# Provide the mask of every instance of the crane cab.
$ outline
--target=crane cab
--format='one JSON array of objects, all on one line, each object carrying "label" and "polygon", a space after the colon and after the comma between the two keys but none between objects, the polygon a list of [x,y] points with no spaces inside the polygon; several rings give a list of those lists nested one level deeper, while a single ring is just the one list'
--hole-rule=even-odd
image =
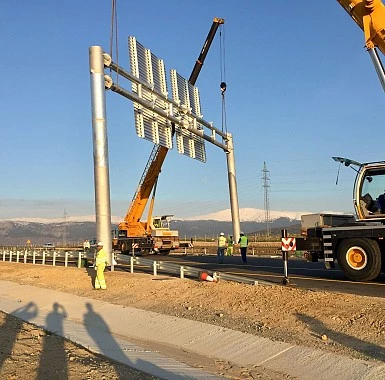
[{"label": "crane cab", "polygon": [[385,162],[375,162],[373,163],[369,163],[361,164],[357,173],[354,188],[353,200],[358,219],[367,221],[369,220],[385,222]]},{"label": "crane cab", "polygon": [[385,161],[362,163],[345,158],[337,157],[333,157],[334,160],[348,167],[352,167],[357,173],[354,185],[353,194],[353,202],[357,216],[358,221],[375,221],[385,224]]}]

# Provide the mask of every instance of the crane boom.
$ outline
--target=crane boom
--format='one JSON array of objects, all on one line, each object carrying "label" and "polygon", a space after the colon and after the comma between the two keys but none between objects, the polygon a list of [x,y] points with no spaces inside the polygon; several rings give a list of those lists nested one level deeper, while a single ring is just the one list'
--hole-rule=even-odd
[{"label": "crane boom", "polygon": [[364,32],[365,38],[365,46],[369,49],[376,47],[385,55],[385,7],[381,0],[337,0],[340,4]]},{"label": "crane boom", "polygon": [[365,40],[365,45],[370,56],[383,89],[385,92],[385,70],[380,58],[376,49],[377,48],[385,55],[385,7],[381,0],[337,0],[357,24],[364,32]]},{"label": "crane boom", "polygon": [[[163,146],[155,145],[153,148],[140,181],[137,189],[123,221],[119,225],[119,236],[150,236],[152,227],[150,222],[155,194],[155,186],[163,164],[169,149]],[[224,20],[220,18],[214,18],[213,22],[202,49],[193,69],[188,82],[194,86],[217,30],[220,25],[224,23]],[[148,201],[153,190],[152,203],[146,223],[140,221]],[[175,126],[172,125],[174,135]],[[121,234],[122,230],[126,233]]]},{"label": "crane boom", "polygon": [[189,83],[193,84],[194,86],[198,77],[203,64],[216,32],[220,25],[224,24],[224,19],[218,18],[214,18],[213,23],[210,30],[208,34],[205,42],[198,58],[195,64],[191,74],[189,78]]}]

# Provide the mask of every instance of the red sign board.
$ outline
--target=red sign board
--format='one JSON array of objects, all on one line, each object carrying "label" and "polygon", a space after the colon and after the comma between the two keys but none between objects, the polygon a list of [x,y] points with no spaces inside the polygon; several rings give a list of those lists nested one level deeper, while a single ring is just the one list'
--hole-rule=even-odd
[{"label": "red sign board", "polygon": [[296,239],[294,238],[282,238],[281,247],[282,251],[295,251],[296,249]]}]

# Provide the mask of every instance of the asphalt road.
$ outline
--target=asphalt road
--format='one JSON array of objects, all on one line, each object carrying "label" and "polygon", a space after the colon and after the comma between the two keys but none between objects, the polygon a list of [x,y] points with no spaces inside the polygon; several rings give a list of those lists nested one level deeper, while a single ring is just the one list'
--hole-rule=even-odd
[{"label": "asphalt road", "polygon": [[[297,258],[290,258],[288,264],[289,286],[299,288],[337,292],[369,296],[383,297],[385,290],[385,275],[382,275],[377,281],[356,283],[347,279],[337,265],[335,269],[325,269],[323,262],[313,263]],[[179,255],[174,255],[162,256],[152,255],[145,257],[163,261],[171,261],[182,265],[200,268],[208,271],[225,272],[230,274],[244,276],[254,280],[262,280],[271,282],[277,284],[281,284],[283,277],[283,262],[281,257],[255,256],[248,256],[248,264],[242,265],[240,256],[226,257],[224,264],[218,264],[216,255]]]}]

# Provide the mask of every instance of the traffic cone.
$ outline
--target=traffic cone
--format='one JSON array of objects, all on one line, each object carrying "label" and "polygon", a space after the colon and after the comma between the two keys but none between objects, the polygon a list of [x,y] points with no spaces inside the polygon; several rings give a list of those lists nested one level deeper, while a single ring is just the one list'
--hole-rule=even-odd
[{"label": "traffic cone", "polygon": [[200,282],[201,281],[216,282],[216,279],[215,279],[207,273],[205,272],[199,272],[198,278]]}]

